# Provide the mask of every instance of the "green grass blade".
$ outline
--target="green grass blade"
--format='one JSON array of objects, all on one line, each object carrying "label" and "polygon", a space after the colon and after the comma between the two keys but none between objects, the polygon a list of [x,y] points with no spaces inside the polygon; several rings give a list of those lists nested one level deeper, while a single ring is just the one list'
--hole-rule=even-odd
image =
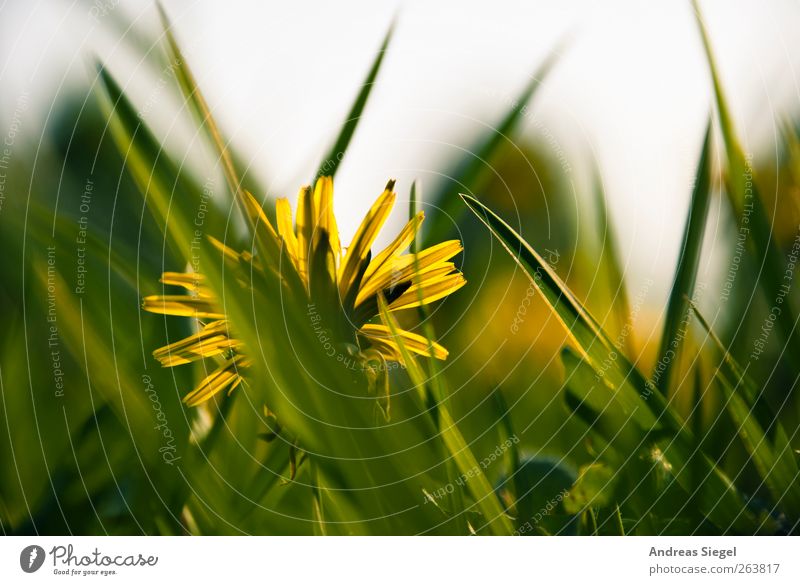
[{"label": "green grass blade", "polygon": [[[602,250],[601,261],[609,280],[611,294],[619,331],[622,332],[626,327],[631,316],[630,304],[625,283],[624,274],[616,244],[615,232],[608,216],[607,207],[607,200],[600,177],[598,175],[595,180],[595,206],[598,218],[598,229],[601,236],[601,244]],[[631,335],[625,335],[625,347],[629,356],[633,356],[633,339]]]},{"label": "green grass blade", "polygon": [[[692,1],[712,80],[718,115],[728,161],[728,172],[727,191],[729,200],[742,230],[747,227],[752,237],[747,238],[758,267],[759,283],[767,297],[767,302],[771,305],[784,297],[781,287],[783,281],[784,259],[772,236],[772,223],[759,193],[750,159],[746,157],[737,133],[720,79],[709,36],[696,0]],[[777,325],[788,347],[786,355],[800,356],[800,340],[794,333],[794,325],[798,322],[797,313],[791,305],[791,298],[782,304],[782,318],[777,320]],[[798,367],[796,360],[788,359],[786,363],[796,371]]]},{"label": "green grass blade", "polygon": [[711,194],[710,158],[711,142],[711,126],[709,122],[706,132],[684,229],[683,243],[669,298],[660,345],[658,364],[664,364],[656,385],[664,395],[669,395],[672,372],[679,361],[680,347],[687,327],[688,299],[693,296],[701,254]]},{"label": "green grass blade", "polygon": [[245,193],[245,188],[240,171],[234,161],[229,142],[223,136],[212,114],[210,109],[197,84],[194,76],[172,32],[172,27],[161,3],[157,4],[164,31],[171,60],[174,65],[174,72],[185,99],[194,113],[198,122],[206,131],[222,165],[222,170],[231,193],[233,194],[248,222],[252,233],[256,234],[255,238],[257,247],[266,255],[265,245],[258,236],[260,219],[251,207]]},{"label": "green grass blade", "polygon": [[[486,527],[491,534],[508,535],[513,534],[514,528],[493,488],[484,474],[469,446],[458,429],[446,405],[439,402],[436,409],[439,433],[449,455],[455,463],[461,474],[469,479],[464,483],[482,514]],[[416,387],[425,387],[427,380],[424,372],[415,358],[407,349],[398,333],[399,329],[394,316],[388,312],[385,302],[381,297],[379,301],[381,318],[389,328],[400,350],[410,378]]]},{"label": "green grass blade", "polygon": [[616,463],[626,466],[637,459],[637,453],[658,450],[662,453],[661,460],[681,487],[693,497],[700,510],[721,529],[745,533],[753,532],[755,524],[751,514],[746,510],[744,500],[730,480],[705,454],[696,451],[696,441],[687,428],[683,429],[673,436],[664,437],[633,426],[637,421],[622,409],[612,396],[602,390],[601,384],[596,381],[595,373],[589,364],[567,348],[562,354],[567,375],[568,406],[590,426],[616,453]]},{"label": "green grass blade", "polygon": [[392,23],[383,40],[382,44],[355,100],[335,141],[323,160],[317,172],[316,177],[327,176],[333,177],[337,171],[359,123],[375,83],[389,45],[394,29],[394,23]]},{"label": "green grass blade", "polygon": [[613,391],[613,401],[619,408],[619,413],[611,422],[610,428],[629,428],[628,419],[652,436],[668,436],[661,448],[674,471],[674,476],[686,490],[691,490],[690,464],[699,456],[706,472],[701,502],[702,508],[713,522],[724,529],[734,528],[745,533],[751,525],[751,518],[742,509],[742,501],[736,489],[720,470],[704,456],[694,452],[695,439],[678,415],[665,400],[623,356],[614,351],[607,336],[545,261],[504,221],[474,198],[461,194],[463,199],[476,215],[490,230],[529,277],[555,316],[563,325],[577,353],[576,358],[586,365],[583,376],[602,379],[595,384],[606,392]]},{"label": "green grass blade", "polygon": [[766,403],[753,380],[728,351],[713,331],[704,317],[693,306],[693,312],[724,360],[713,372],[725,395],[726,408],[737,426],[737,431],[761,477],[777,502],[781,502],[791,516],[796,520],[800,517],[800,469],[788,436],[780,420]]},{"label": "green grass blade", "polygon": [[159,1],[157,6],[164,30],[171,59],[175,66],[175,74],[185,98],[192,109],[201,126],[207,131],[222,163],[224,175],[231,191],[238,199],[242,197],[243,186],[228,149],[228,143],[224,139],[198,86],[194,76],[174,37],[171,24]]},{"label": "green grass blade", "polygon": [[[509,225],[476,199],[467,195],[461,194],[462,199],[525,272],[567,334],[574,348],[591,364],[595,371],[602,372],[604,380],[620,394],[617,398],[627,411],[635,415],[643,427],[657,426],[663,423],[677,431],[682,425],[671,410],[666,409],[664,400],[614,346],[612,342],[589,313],[541,256]],[[639,394],[647,395],[646,409],[642,407]]]},{"label": "green grass blade", "polygon": [[176,256],[188,261],[194,230],[189,220],[195,214],[189,208],[192,193],[179,178],[177,168],[162,149],[155,137],[138,117],[135,109],[110,73],[101,66],[98,73],[103,91],[99,94],[101,106],[109,119],[111,134],[127,166],[144,197],[147,205],[165,236],[169,248]]}]

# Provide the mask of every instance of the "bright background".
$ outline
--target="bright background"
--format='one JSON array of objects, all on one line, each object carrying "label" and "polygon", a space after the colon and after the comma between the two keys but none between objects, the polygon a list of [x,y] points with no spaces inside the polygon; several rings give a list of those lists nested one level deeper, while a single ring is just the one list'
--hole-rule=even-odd
[{"label": "bright background", "polygon": [[[255,173],[265,178],[272,195],[291,195],[313,172],[333,137],[393,17],[397,19],[396,33],[365,116],[337,180],[337,212],[344,234],[351,233],[388,176],[398,178],[401,192],[417,177],[425,188],[438,180],[437,173],[471,146],[473,137],[498,121],[546,55],[555,49],[561,56],[523,123],[523,134],[542,140],[556,157],[567,156],[566,179],[584,185],[595,166],[601,170],[630,287],[648,276],[658,280],[651,299],[660,305],[669,284],[659,266],[673,266],[679,250],[681,230],[706,117],[712,106],[707,67],[689,2],[584,1],[544,2],[359,2],[270,4],[251,0],[234,0],[223,3],[165,1],[183,47],[215,114],[230,137],[247,153]],[[157,20],[152,2],[63,2],[5,2],[0,5],[0,64],[2,123],[6,123],[19,93],[28,91],[32,105],[24,120],[26,140],[35,140],[57,98],[93,79],[92,57],[136,67],[136,56],[126,53],[103,26],[106,14],[93,19],[91,9],[123,10],[136,24]],[[800,62],[800,40],[793,25],[800,16],[800,4],[790,1],[702,1],[721,71],[745,148],[757,158],[775,157],[778,126],[800,96],[796,72]],[[157,81],[137,79],[133,74],[130,87],[138,87],[144,97],[157,97]],[[406,211],[398,208],[396,222],[401,222]],[[147,114],[158,121],[159,107]]]}]

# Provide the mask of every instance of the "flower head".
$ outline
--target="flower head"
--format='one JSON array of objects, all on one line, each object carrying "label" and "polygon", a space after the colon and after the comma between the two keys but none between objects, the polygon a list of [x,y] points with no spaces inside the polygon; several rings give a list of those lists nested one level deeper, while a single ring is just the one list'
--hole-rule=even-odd
[{"label": "flower head", "polygon": [[[402,363],[402,357],[396,340],[386,325],[372,322],[379,313],[379,297],[384,297],[389,312],[408,309],[436,301],[459,289],[467,282],[451,260],[463,249],[459,240],[446,241],[413,254],[406,253],[424,218],[422,211],[408,222],[388,247],[373,257],[371,249],[395,202],[394,181],[390,181],[364,218],[349,246],[342,248],[333,209],[333,183],[331,177],[321,177],[313,188],[300,189],[294,221],[288,199],[277,199],[277,231],[272,225],[255,199],[247,192],[248,203],[260,218],[256,227],[266,250],[276,251],[289,260],[289,266],[280,269],[305,292],[304,306],[313,307],[314,321],[323,320],[332,337],[339,343],[356,345],[361,356]],[[154,355],[166,368],[210,357],[221,358],[222,364],[183,399],[189,405],[200,404],[223,390],[230,392],[243,381],[242,373],[251,363],[243,343],[233,335],[221,303],[206,284],[202,274],[165,272],[160,281],[186,289],[183,294],[147,296],[142,307],[152,313],[194,317],[202,325],[195,334],[156,350]],[[444,360],[448,354],[444,347],[410,331],[399,330],[398,334],[409,352]],[[212,238],[213,243],[229,258],[251,260],[250,252],[238,252]],[[268,258],[254,265],[266,271]]]}]

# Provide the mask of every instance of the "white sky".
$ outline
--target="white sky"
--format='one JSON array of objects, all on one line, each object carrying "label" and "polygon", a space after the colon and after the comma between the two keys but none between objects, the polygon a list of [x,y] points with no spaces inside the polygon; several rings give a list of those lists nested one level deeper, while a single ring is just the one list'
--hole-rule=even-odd
[{"label": "white sky", "polygon": [[[674,265],[700,141],[711,102],[708,73],[689,3],[676,1],[446,2],[322,2],[266,3],[255,0],[208,2],[168,0],[164,2],[201,85],[225,130],[263,172],[273,193],[291,195],[312,175],[351,102],[393,16],[398,15],[397,31],[369,106],[337,181],[337,211],[343,231],[351,233],[388,177],[397,177],[402,194],[415,176],[428,184],[483,126],[497,121],[548,51],[567,30],[573,39],[534,105],[534,113],[568,155],[578,181],[594,159],[602,171],[624,255],[633,273],[641,277],[669,275]],[[707,0],[701,3],[746,149],[766,157],[775,144],[773,121],[799,109],[797,71],[800,66],[800,6],[797,1]],[[108,55],[114,44],[87,15],[92,2],[0,0],[0,82],[2,86],[0,128],[3,132],[20,91],[29,90],[34,106],[24,121],[32,141],[55,98],[87,80],[91,54]],[[139,0],[121,3],[128,15],[154,21],[153,4]],[[526,133],[541,136],[542,130],[529,120]]]}]

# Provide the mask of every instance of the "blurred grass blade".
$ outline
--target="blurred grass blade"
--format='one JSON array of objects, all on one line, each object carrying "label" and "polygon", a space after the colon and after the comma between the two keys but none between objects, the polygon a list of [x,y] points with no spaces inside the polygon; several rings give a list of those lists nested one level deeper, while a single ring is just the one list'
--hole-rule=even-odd
[{"label": "blurred grass blade", "polygon": [[[463,200],[526,273],[566,332],[576,350],[589,362],[596,371],[602,371],[605,381],[620,394],[617,398],[628,413],[634,413],[643,427],[656,426],[664,423],[677,432],[683,425],[667,407],[662,397],[653,391],[651,384],[616,350],[609,338],[542,257],[508,224],[473,197],[461,194]],[[644,409],[639,397],[639,393],[651,396]]]},{"label": "blurred grass blade", "polygon": [[253,207],[258,203],[245,190],[241,175],[237,169],[230,151],[228,142],[224,139],[198,86],[194,76],[177,43],[172,31],[172,27],[162,6],[159,2],[157,5],[162,22],[175,74],[184,95],[200,124],[207,132],[220,160],[225,178],[231,192],[234,196],[247,220],[257,246],[265,257],[276,258],[275,247],[271,242],[265,242],[260,235],[265,229],[258,230],[259,223],[264,223],[266,230],[270,228],[266,213],[260,206],[257,210]]},{"label": "blurred grass blade", "polygon": [[[485,525],[492,534],[509,535],[513,533],[514,528],[494,490],[483,472],[470,448],[458,429],[446,405],[440,402],[436,406],[439,432],[450,458],[452,458],[463,477],[469,478],[465,485],[483,516]],[[385,301],[381,296],[379,303],[381,319],[389,328],[399,348],[410,377],[415,386],[425,388],[427,380],[424,372],[410,351],[406,348],[400,335],[397,323],[393,315],[388,312]]]},{"label": "blurred grass blade", "polygon": [[[618,330],[621,334],[625,329],[631,316],[631,310],[625,282],[624,271],[621,264],[615,238],[615,231],[608,215],[607,204],[607,198],[604,191],[601,177],[596,172],[595,183],[595,206],[598,218],[598,229],[601,236],[601,262],[608,276],[613,307],[616,315]],[[625,335],[625,348],[629,356],[634,356],[633,339],[631,335]]]},{"label": "blurred grass blade", "polygon": [[646,429],[637,429],[630,423],[637,421],[622,409],[607,392],[602,392],[602,383],[597,381],[595,372],[588,363],[566,347],[562,355],[566,371],[568,407],[589,425],[616,453],[616,464],[630,467],[638,458],[638,453],[659,454],[644,468],[649,472],[658,464],[669,472],[686,493],[693,497],[700,511],[723,531],[733,530],[743,533],[752,533],[756,524],[752,515],[746,511],[744,500],[729,478],[703,453],[696,450],[696,441],[687,428],[683,429],[673,436],[664,437],[661,433],[648,433]]},{"label": "blurred grass blade", "polygon": [[[428,305],[423,302],[421,287],[418,291],[419,308],[417,308],[424,337],[427,339],[429,356],[428,361],[430,376],[426,386],[427,394],[427,403],[431,405],[438,431],[442,431],[439,410],[442,404],[446,407],[449,399],[449,392],[446,379],[441,373],[438,361],[434,356],[433,339],[436,338]],[[409,209],[409,222],[418,216],[418,181],[413,181],[410,188]],[[470,534],[470,528],[466,514],[457,512],[454,519],[457,532],[461,534]],[[461,475],[458,464],[448,457],[446,466],[448,480],[452,485]],[[410,249],[414,259],[414,274],[421,274],[417,253],[419,248],[418,242],[419,230],[412,237]],[[462,490],[456,488],[450,496],[453,502],[453,508],[458,511],[465,510],[465,505]]]},{"label": "blurred grass blade", "polygon": [[191,192],[180,179],[177,168],[145,125],[141,122],[136,111],[110,73],[104,67],[99,67],[98,73],[104,92],[100,93],[102,107],[110,121],[111,134],[124,160],[165,238],[170,249],[175,255],[188,261],[190,254],[189,248],[195,232],[188,219],[194,215],[189,208]]},{"label": "blurred grass blade", "polygon": [[316,174],[316,178],[323,176],[329,176],[333,177],[336,173],[358,125],[374,85],[392,36],[394,28],[394,23],[392,23],[383,40],[382,44],[355,100],[333,145],[325,156]]},{"label": "blurred grass blade", "polygon": [[242,190],[243,186],[228,150],[228,144],[223,138],[218,128],[205,99],[200,91],[193,74],[180,49],[172,31],[172,26],[160,2],[156,2],[161,20],[175,74],[185,98],[193,111],[201,126],[209,135],[223,165],[223,171],[231,191],[238,199],[243,198]]},{"label": "blurred grass blade", "polygon": [[521,123],[524,111],[554,66],[559,56],[562,42],[544,60],[514,101],[514,105],[499,122],[488,129],[467,152],[456,165],[454,169],[446,173],[448,180],[430,200],[438,212],[431,217],[426,228],[423,232],[423,249],[444,238],[463,212],[457,200],[452,195],[452,183],[459,190],[474,193],[480,192],[491,175],[490,159],[508,142]]},{"label": "blurred grass blade", "polygon": [[689,307],[687,298],[693,298],[711,195],[710,156],[712,135],[710,121],[706,131],[684,229],[683,243],[669,298],[659,352],[659,359],[656,363],[663,366],[658,379],[653,381],[664,395],[669,395],[672,372],[679,361],[680,347],[688,325],[687,318]]},{"label": "blurred grass blade", "polygon": [[[628,418],[652,437],[667,436],[660,448],[677,481],[691,494],[692,480],[689,469],[695,459],[700,456],[705,471],[701,503],[702,509],[715,524],[726,530],[734,526],[745,533],[752,525],[750,516],[742,512],[742,502],[736,489],[716,465],[701,454],[695,453],[695,439],[678,415],[668,404],[662,395],[620,354],[614,350],[607,336],[550,267],[513,229],[494,213],[472,197],[462,194],[462,198],[527,274],[567,333],[573,344],[581,363],[587,363],[584,376],[588,379],[593,371],[597,386],[607,392],[613,391],[613,401],[620,411],[608,428],[620,430],[628,428]],[[584,402],[581,398],[571,406],[578,406]],[[604,398],[607,404],[612,404],[608,398]],[[585,390],[585,382],[579,387]]]},{"label": "blurred grass blade", "polygon": [[715,377],[719,382],[725,396],[725,406],[736,425],[738,433],[761,477],[775,499],[783,505],[793,520],[797,521],[800,517],[800,469],[788,436],[780,420],[769,407],[751,378],[726,349],[703,316],[693,306],[693,311],[699,322],[721,354],[723,361],[715,370]]},{"label": "blurred grass blade", "polygon": [[[696,0],[692,1],[712,80],[718,115],[728,161],[727,193],[742,233],[751,233],[753,238],[748,238],[756,262],[759,282],[770,306],[785,295],[781,290],[785,262],[779,248],[772,237],[772,224],[758,190],[750,158],[746,157],[737,133],[720,79],[709,36]],[[800,356],[800,340],[794,333],[795,325],[798,321],[796,312],[792,306],[790,297],[782,306],[783,317],[777,320],[777,325],[788,347],[785,355]],[[785,361],[795,372],[799,370],[797,360],[791,359]],[[749,232],[743,230],[748,227]]]}]

